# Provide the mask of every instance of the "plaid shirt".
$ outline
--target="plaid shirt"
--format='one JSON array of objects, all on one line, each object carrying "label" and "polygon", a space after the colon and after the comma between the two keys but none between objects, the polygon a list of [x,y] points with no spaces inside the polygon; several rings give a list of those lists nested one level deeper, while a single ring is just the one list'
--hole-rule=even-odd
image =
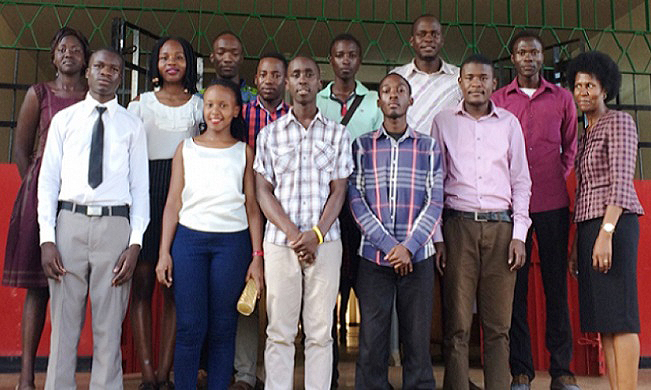
[{"label": "plaid shirt", "polygon": [[576,163],[577,192],[575,206],[575,221],[579,222],[604,216],[607,205],[615,205],[623,208],[626,213],[644,214],[633,185],[638,143],[638,135],[635,123],[630,115],[624,112],[613,110],[609,110],[597,121],[592,130],[584,134],[579,141]]},{"label": "plaid shirt", "polygon": [[[254,163],[254,170],[265,178],[274,187],[274,194],[292,222],[302,231],[309,230],[318,223],[327,200],[330,194],[330,181],[348,178],[352,171],[353,165],[348,131],[341,125],[324,117],[319,110],[306,130],[296,118],[291,108],[289,113],[263,128],[258,135],[256,155]],[[289,245],[285,233],[268,221],[265,232],[265,241],[278,245]],[[332,241],[340,238],[339,224],[337,219],[325,234],[324,241]]]},{"label": "plaid shirt", "polygon": [[355,169],[349,180],[349,196],[351,211],[363,233],[359,253],[362,257],[379,265],[390,266],[384,257],[395,245],[402,244],[413,254],[412,262],[422,261],[433,255],[435,251],[432,238],[436,227],[440,222],[441,211],[443,207],[443,185],[441,156],[437,142],[429,136],[417,132],[410,127],[398,141],[388,134],[383,127],[377,131],[360,136],[353,144],[353,155],[355,159]]},{"label": "plaid shirt", "polygon": [[283,101],[277,106],[273,112],[270,112],[261,104],[259,96],[252,101],[243,105],[242,110],[242,117],[247,127],[247,131],[245,135],[245,142],[255,150],[257,136],[262,128],[286,114],[289,110],[289,106]]}]

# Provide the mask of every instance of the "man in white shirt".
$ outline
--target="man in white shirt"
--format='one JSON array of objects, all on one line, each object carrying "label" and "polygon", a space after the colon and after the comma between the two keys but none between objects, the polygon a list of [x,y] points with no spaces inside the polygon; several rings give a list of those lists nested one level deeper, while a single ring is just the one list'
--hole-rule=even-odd
[{"label": "man in white shirt", "polygon": [[433,15],[425,14],[415,19],[412,26],[412,34],[409,41],[415,53],[415,57],[411,62],[391,70],[407,79],[412,88],[414,103],[407,112],[408,124],[421,133],[429,135],[434,116],[443,109],[454,107],[461,101],[462,96],[458,84],[459,68],[444,61],[440,56],[440,51],[445,43],[440,22]]},{"label": "man in white shirt", "polygon": [[38,186],[38,215],[43,267],[49,283],[52,328],[49,358],[45,389],[76,389],[75,376],[77,346],[84,320],[87,299],[90,294],[94,348],[90,389],[123,389],[120,344],[122,324],[127,308],[131,278],[141,246],[143,234],[149,221],[148,168],[145,134],[141,120],[118,104],[115,93],[121,81],[123,62],[120,54],[110,49],[102,49],[92,54],[86,74],[89,90],[86,99],[57,113],[52,120],[47,139]]}]

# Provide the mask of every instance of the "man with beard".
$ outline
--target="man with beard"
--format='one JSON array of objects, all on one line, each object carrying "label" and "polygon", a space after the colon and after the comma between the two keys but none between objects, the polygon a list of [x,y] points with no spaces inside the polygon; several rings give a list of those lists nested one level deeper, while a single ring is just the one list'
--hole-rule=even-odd
[{"label": "man with beard", "polygon": [[408,123],[415,129],[424,134],[430,135],[433,117],[443,109],[456,106],[462,97],[457,81],[459,74],[459,68],[451,64],[446,63],[440,56],[440,52],[444,44],[444,38],[440,23],[433,15],[425,14],[420,16],[412,24],[412,34],[409,41],[415,53],[415,57],[412,62],[391,70],[406,78],[413,90],[412,96],[414,103],[408,112],[407,117]]},{"label": "man with beard", "polygon": [[[247,131],[245,135],[245,141],[255,150],[257,136],[261,129],[284,115],[289,111],[289,107],[283,100],[286,79],[287,61],[281,53],[267,53],[260,58],[257,69],[255,80],[259,93],[254,100],[244,105],[242,109],[242,117],[246,125]],[[252,390],[256,385],[256,374],[258,349],[259,315],[259,310],[254,310],[252,314],[248,316],[240,315],[238,320],[234,366],[235,372],[234,378],[235,382],[231,385],[230,390]],[[260,291],[264,286],[257,286]]]},{"label": "man with beard", "polygon": [[330,389],[332,361],[332,313],[336,303],[341,259],[340,227],[337,218],[345,197],[348,177],[352,171],[352,160],[349,135],[345,127],[324,117],[316,107],[316,95],[320,86],[319,68],[313,59],[300,56],[289,62],[287,84],[294,105],[287,114],[264,128],[259,134],[255,162],[257,197],[261,208],[268,220],[264,240],[267,311],[269,321],[265,354],[265,389],[292,389],[293,383],[295,349],[294,344],[300,317],[305,333],[305,389]]},{"label": "man with beard", "polygon": [[[549,373],[552,379],[551,390],[578,390],[570,365],[572,354],[572,338],[567,297],[567,262],[569,227],[569,198],[566,186],[566,179],[572,169],[577,149],[577,116],[572,94],[565,89],[549,82],[541,75],[544,60],[542,39],[532,32],[524,31],[515,35],[510,43],[511,59],[517,73],[513,81],[496,92],[491,98],[495,104],[508,110],[518,117],[523,129],[532,184],[532,193],[529,211],[533,223],[526,240],[527,259],[530,259],[534,231],[537,239],[546,306],[545,342],[550,355]],[[510,362],[512,379],[511,390],[528,390],[535,375],[527,315],[528,278],[530,260],[518,271],[513,306],[513,313],[510,334]]]},{"label": "man with beard", "polygon": [[510,387],[509,358],[509,335],[516,271],[524,264],[526,235],[531,222],[528,211],[531,185],[523,135],[518,119],[507,110],[497,107],[491,102],[490,97],[497,83],[491,61],[477,53],[464,61],[461,67],[459,82],[464,98],[455,109],[445,109],[435,117],[431,132],[440,145],[445,174],[443,180],[444,196],[443,229],[435,232],[437,266],[443,275],[444,304],[446,316],[444,327],[445,376],[443,388],[447,390],[468,390],[468,348],[472,319],[473,304],[476,298],[483,334],[484,381],[486,390],[504,390]]},{"label": "man with beard", "polygon": [[384,115],[383,126],[376,131],[360,136],[353,145],[355,168],[350,178],[349,198],[352,212],[363,234],[357,289],[361,314],[359,350],[354,386],[359,389],[389,389],[388,375],[389,337],[394,294],[399,322],[399,333],[404,352],[402,377],[404,389],[436,389],[429,351],[434,274],[433,257],[435,249],[431,233],[439,223],[443,204],[441,156],[436,141],[429,136],[417,132],[407,123],[407,111],[413,102],[409,83],[399,74],[389,74],[380,82],[378,103]]},{"label": "man with beard", "polygon": [[53,118],[47,138],[38,185],[38,214],[43,268],[49,283],[52,328],[48,366],[45,388],[49,390],[76,389],[75,375],[78,343],[83,324],[87,301],[90,296],[94,350],[90,388],[122,389],[122,363],[120,347],[122,324],[128,305],[130,284],[142,242],[143,235],[149,221],[149,194],[148,163],[145,131],[141,120],[118,104],[116,94],[124,65],[121,55],[112,49],[101,49],[92,54],[86,73],[89,89],[86,99],[58,112]]},{"label": "man with beard", "polygon": [[228,79],[240,86],[241,95],[243,103],[247,103],[255,99],[257,92],[254,88],[246,85],[246,81],[240,78],[239,69],[243,62],[244,58],[242,42],[239,37],[230,31],[223,31],[214,39],[212,47],[213,51],[210,55],[210,60],[216,70],[216,79]]}]

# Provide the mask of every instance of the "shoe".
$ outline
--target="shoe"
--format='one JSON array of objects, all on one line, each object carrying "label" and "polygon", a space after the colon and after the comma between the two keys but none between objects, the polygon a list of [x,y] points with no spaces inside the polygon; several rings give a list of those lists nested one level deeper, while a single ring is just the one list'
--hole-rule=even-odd
[{"label": "shoe", "polygon": [[138,386],[138,390],[156,390],[158,389],[156,385],[157,384],[155,384],[151,382],[143,382]]},{"label": "shoe", "polygon": [[531,388],[530,383],[530,379],[527,375],[521,374],[513,377],[511,385],[511,390],[530,390]]},{"label": "shoe", "polygon": [[208,388],[207,375],[207,371],[203,369],[199,369],[197,379],[197,390],[207,390]]},{"label": "shoe", "polygon": [[161,382],[159,382],[157,386],[158,390],[175,390],[175,386],[173,382],[168,380],[167,381]]},{"label": "shoe", "polygon": [[243,381],[235,381],[229,388],[229,390],[254,390],[254,387],[248,383]]},{"label": "shoe", "polygon": [[575,377],[571,375],[563,375],[565,376],[560,376],[553,379],[550,386],[550,390],[580,390],[580,388],[577,384]]}]

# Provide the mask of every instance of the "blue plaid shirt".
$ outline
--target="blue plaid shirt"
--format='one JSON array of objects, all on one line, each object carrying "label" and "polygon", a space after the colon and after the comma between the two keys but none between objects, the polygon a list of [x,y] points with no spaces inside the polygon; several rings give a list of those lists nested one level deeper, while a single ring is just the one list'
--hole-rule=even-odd
[{"label": "blue plaid shirt", "polygon": [[379,130],[361,135],[353,144],[354,171],[350,177],[348,194],[352,213],[362,232],[362,239],[359,251],[360,256],[379,265],[386,266],[391,265],[383,258],[395,245],[402,244],[412,253],[412,262],[416,263],[432,256],[435,252],[432,238],[436,227],[440,223],[443,204],[443,179],[441,157],[437,142],[432,138],[408,128],[401,138],[395,141],[383,127]]}]

